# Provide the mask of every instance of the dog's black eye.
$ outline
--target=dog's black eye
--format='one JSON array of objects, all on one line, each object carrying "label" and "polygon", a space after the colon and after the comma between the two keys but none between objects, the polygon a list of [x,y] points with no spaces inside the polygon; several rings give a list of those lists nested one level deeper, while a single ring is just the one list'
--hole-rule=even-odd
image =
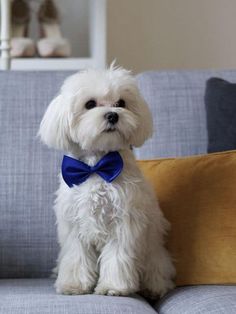
[{"label": "dog's black eye", "polygon": [[126,104],[124,100],[123,99],[119,99],[117,103],[116,102],[116,107],[118,107],[125,108]]},{"label": "dog's black eye", "polygon": [[88,100],[90,101],[86,102],[85,106],[86,110],[87,108],[88,110],[93,108],[96,107],[96,101],[94,100]]}]

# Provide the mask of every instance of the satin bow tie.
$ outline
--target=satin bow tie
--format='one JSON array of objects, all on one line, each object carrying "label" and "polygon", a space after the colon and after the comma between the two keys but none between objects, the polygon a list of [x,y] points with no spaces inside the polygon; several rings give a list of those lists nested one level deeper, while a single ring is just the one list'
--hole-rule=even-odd
[{"label": "satin bow tie", "polygon": [[61,170],[62,168],[62,176],[64,180],[69,187],[73,187],[73,185],[78,185],[82,183],[88,179],[91,174],[96,173],[101,177],[107,182],[112,182],[121,172],[123,168],[123,161],[121,155],[117,152],[110,152],[103,157],[95,166],[91,167],[83,162],[68,156],[63,157],[62,165]]}]

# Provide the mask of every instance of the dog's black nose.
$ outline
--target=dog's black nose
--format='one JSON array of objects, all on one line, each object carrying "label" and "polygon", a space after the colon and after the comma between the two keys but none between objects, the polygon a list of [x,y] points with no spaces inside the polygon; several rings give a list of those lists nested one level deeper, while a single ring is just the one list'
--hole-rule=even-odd
[{"label": "dog's black nose", "polygon": [[118,114],[114,112],[107,112],[104,116],[108,121],[108,122],[112,124],[116,124],[118,122],[119,118]]}]

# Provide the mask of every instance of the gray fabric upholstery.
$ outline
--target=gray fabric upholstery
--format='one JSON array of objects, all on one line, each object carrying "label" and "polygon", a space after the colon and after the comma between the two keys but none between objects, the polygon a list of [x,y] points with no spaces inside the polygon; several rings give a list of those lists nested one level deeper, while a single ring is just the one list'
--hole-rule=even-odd
[{"label": "gray fabric upholstery", "polygon": [[[55,152],[43,146],[36,137],[40,121],[49,102],[57,92],[62,82],[72,72],[0,72],[0,211],[1,215],[0,224],[0,278],[48,277],[55,263],[58,249],[57,245],[54,218],[52,208],[55,191],[57,187],[57,174],[60,168],[61,153]],[[231,80],[236,80],[236,71],[228,71],[218,72],[214,71],[188,72],[150,72],[139,75],[138,79],[141,91],[149,104],[154,115],[155,132],[153,139],[147,142],[143,148],[137,150],[137,157],[142,158],[188,155],[205,152],[207,140],[205,125],[205,115],[203,99],[205,80],[212,76],[219,76]],[[64,296],[56,295],[53,286],[53,281],[46,279],[1,279],[0,284],[0,313],[29,314],[33,313],[78,314],[100,313],[105,314],[121,314],[130,313],[135,314],[156,313],[144,300],[137,298],[91,296]],[[156,307],[161,313],[189,313],[235,313],[236,288],[224,287],[190,287],[174,291],[161,301]]]},{"label": "gray fabric upholstery", "polygon": [[218,286],[208,285],[206,286],[197,286],[178,288],[171,292],[162,299],[155,307],[159,314],[214,314],[236,314],[236,286]]},{"label": "gray fabric upholstery", "polygon": [[[54,193],[57,187],[57,174],[59,170],[62,153],[50,150],[40,143],[36,136],[40,121],[49,102],[57,92],[62,82],[71,72],[0,72],[0,211],[1,215],[0,224],[0,278],[47,277],[55,264],[58,249],[55,228],[55,219],[52,209]],[[154,114],[155,126],[154,139],[148,142],[143,149],[139,150],[138,157],[149,158],[157,156],[164,156],[200,153],[206,149],[205,119],[203,100],[205,79],[214,75],[233,80],[236,76],[236,71],[212,72],[193,72],[151,72],[142,74],[138,76],[140,87]]]},{"label": "gray fabric upholstery", "polygon": [[76,314],[155,314],[156,312],[147,302],[140,297],[136,296],[132,297],[114,297],[90,295],[76,296],[71,296],[57,295],[53,287],[53,281],[46,279],[18,279],[16,280],[0,280],[0,313],[5,314]]},{"label": "gray fabric upholstery", "polygon": [[36,136],[40,121],[47,106],[58,90],[63,81],[68,74],[67,72],[42,72],[38,73],[32,72],[0,72],[0,178],[0,210],[1,214],[0,223],[0,278],[41,277],[48,276],[51,269],[54,265],[57,252],[57,243],[55,233],[55,226],[52,208],[54,194],[57,184],[57,176],[59,169],[59,162],[61,154],[50,150],[40,143]]},{"label": "gray fabric upholstery", "polygon": [[214,76],[221,77],[232,81],[236,81],[236,71],[204,71],[171,71],[149,72],[143,73],[138,76],[139,85],[144,96],[152,111],[154,119],[154,136],[142,148],[137,150],[137,158],[144,158],[170,157],[191,155],[205,153],[207,152],[207,141],[206,118],[204,99],[205,85],[207,78]]}]

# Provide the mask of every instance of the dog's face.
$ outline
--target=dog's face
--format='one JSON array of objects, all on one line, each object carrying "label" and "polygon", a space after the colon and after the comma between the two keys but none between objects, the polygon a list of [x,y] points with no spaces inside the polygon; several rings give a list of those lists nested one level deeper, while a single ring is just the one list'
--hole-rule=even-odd
[{"label": "dog's face", "polygon": [[137,147],[142,145],[146,139],[150,137],[152,133],[152,120],[150,112],[144,100],[140,94],[134,79],[126,69],[110,67],[112,68],[103,71],[89,70],[80,72],[68,78],[62,87],[60,93],[50,104],[44,116],[40,126],[39,134],[44,142],[49,146],[65,150],[70,152],[72,146],[77,145],[80,149],[92,152],[101,151],[112,151],[126,148],[131,145]]}]

